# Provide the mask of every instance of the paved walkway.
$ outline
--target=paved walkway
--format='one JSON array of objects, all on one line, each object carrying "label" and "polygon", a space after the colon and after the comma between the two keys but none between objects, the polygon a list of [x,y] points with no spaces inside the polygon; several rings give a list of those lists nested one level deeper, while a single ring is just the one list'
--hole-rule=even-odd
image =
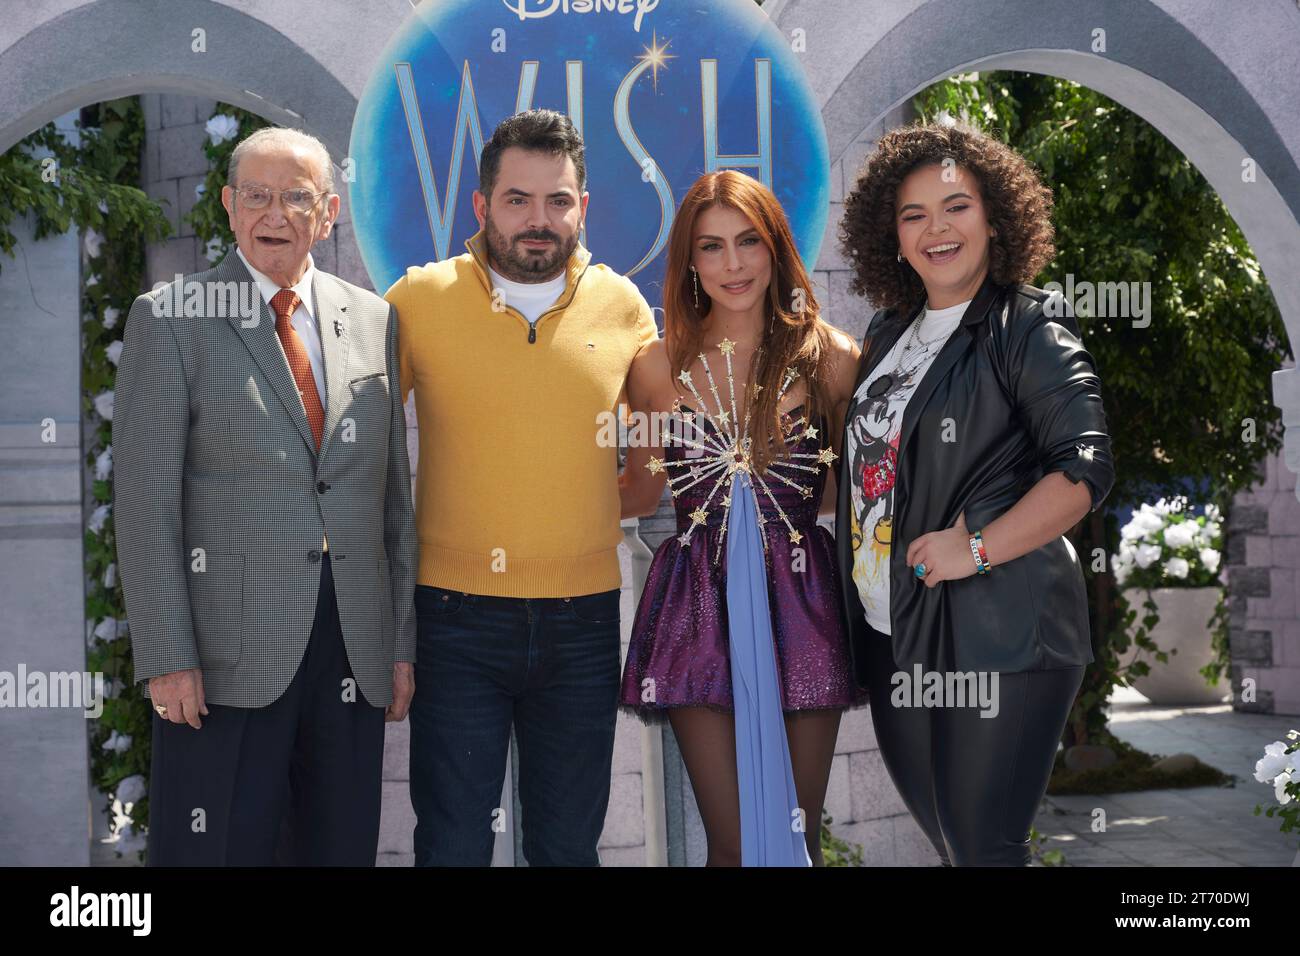
[{"label": "paved walkway", "polygon": [[[1278,819],[1253,815],[1257,803],[1266,808],[1276,803],[1271,786],[1254,781],[1254,768],[1266,744],[1285,739],[1289,729],[1300,729],[1300,716],[1278,716],[1235,713],[1228,704],[1204,707],[1170,708],[1151,704],[1135,690],[1120,688],[1110,700],[1110,727],[1117,737],[1146,752],[1163,755],[1186,752],[1236,778],[1235,786],[1153,790],[1116,794],[1047,797],[1034,825],[1045,837],[1043,848],[1063,850],[1067,866],[1289,866],[1299,859],[1300,833],[1281,834]],[[1093,812],[1098,806],[1106,811],[1106,833],[1092,833]]]}]

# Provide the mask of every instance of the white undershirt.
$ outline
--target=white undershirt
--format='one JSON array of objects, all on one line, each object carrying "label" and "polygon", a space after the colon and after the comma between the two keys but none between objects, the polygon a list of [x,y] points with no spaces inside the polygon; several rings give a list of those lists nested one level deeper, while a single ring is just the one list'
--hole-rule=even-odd
[{"label": "white undershirt", "polygon": [[[870,627],[885,634],[891,634],[889,573],[894,527],[894,469],[889,465],[891,455],[896,459],[905,407],[936,357],[959,324],[970,300],[937,311],[927,308],[918,332],[919,342],[909,350],[903,370],[916,368],[910,375],[895,373],[905,345],[913,339],[910,327],[865,378],[856,393],[858,401],[848,431],[845,454],[849,456],[851,484],[851,526],[860,533],[861,545],[854,549],[852,574]],[[900,386],[874,400],[867,395],[873,383],[885,374],[894,375]],[[873,493],[869,501],[863,475],[869,475],[868,484]]]},{"label": "white undershirt", "polygon": [[494,288],[500,289],[504,298],[503,304],[519,311],[530,324],[535,323],[541,315],[554,304],[564,291],[568,274],[563,271],[553,279],[537,283],[521,283],[507,279],[489,267],[489,272]]}]

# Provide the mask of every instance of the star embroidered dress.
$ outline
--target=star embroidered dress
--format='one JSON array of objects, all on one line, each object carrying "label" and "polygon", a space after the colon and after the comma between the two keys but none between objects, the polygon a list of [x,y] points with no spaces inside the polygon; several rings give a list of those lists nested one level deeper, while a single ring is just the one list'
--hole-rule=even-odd
[{"label": "star embroidered dress", "polygon": [[[702,706],[736,715],[737,756],[742,808],[742,861],[748,865],[779,862],[801,865],[802,839],[786,853],[793,793],[782,715],[787,712],[861,705],[865,696],[852,679],[843,625],[832,535],[816,521],[832,453],[825,416],[808,423],[801,406],[781,416],[790,457],[770,463],[765,475],[756,475],[748,466],[748,422],[736,422],[734,394],[727,413],[707,361],[705,365],[714,412],[685,371],[681,377],[696,399],[682,410],[699,428],[685,427],[680,440],[666,443],[665,458],[649,465],[667,471],[677,519],[677,534],[662,542],[653,559],[633,623],[619,705],[647,722],[664,721],[668,707]],[[723,345],[731,388],[730,351]],[[797,374],[788,369],[782,393]]]}]

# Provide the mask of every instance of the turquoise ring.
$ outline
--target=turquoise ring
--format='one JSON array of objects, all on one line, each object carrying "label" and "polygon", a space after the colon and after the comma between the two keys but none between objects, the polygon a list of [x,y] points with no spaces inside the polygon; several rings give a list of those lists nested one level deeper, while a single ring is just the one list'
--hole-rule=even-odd
[{"label": "turquoise ring", "polygon": [[923,562],[915,566],[914,571],[917,578],[924,578],[928,570]]}]

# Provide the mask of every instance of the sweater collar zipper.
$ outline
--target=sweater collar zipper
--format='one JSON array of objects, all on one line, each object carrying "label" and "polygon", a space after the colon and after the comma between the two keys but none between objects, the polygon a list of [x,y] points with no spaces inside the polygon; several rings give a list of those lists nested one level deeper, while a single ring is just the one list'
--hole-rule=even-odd
[{"label": "sweater collar zipper", "polygon": [[[507,304],[505,308],[524,320],[528,326],[528,344],[536,344],[536,329],[541,320],[554,311],[561,311],[568,307],[576,295],[578,286],[584,276],[589,264],[590,256],[580,244],[575,255],[580,258],[574,275],[574,265],[571,259],[565,270],[569,273],[566,283],[566,291],[561,300],[544,311],[534,321],[529,321],[515,308]],[[466,245],[475,263],[479,267],[481,277],[490,295],[493,290],[485,260],[481,253],[479,245],[483,235],[481,231],[466,241]]]}]

